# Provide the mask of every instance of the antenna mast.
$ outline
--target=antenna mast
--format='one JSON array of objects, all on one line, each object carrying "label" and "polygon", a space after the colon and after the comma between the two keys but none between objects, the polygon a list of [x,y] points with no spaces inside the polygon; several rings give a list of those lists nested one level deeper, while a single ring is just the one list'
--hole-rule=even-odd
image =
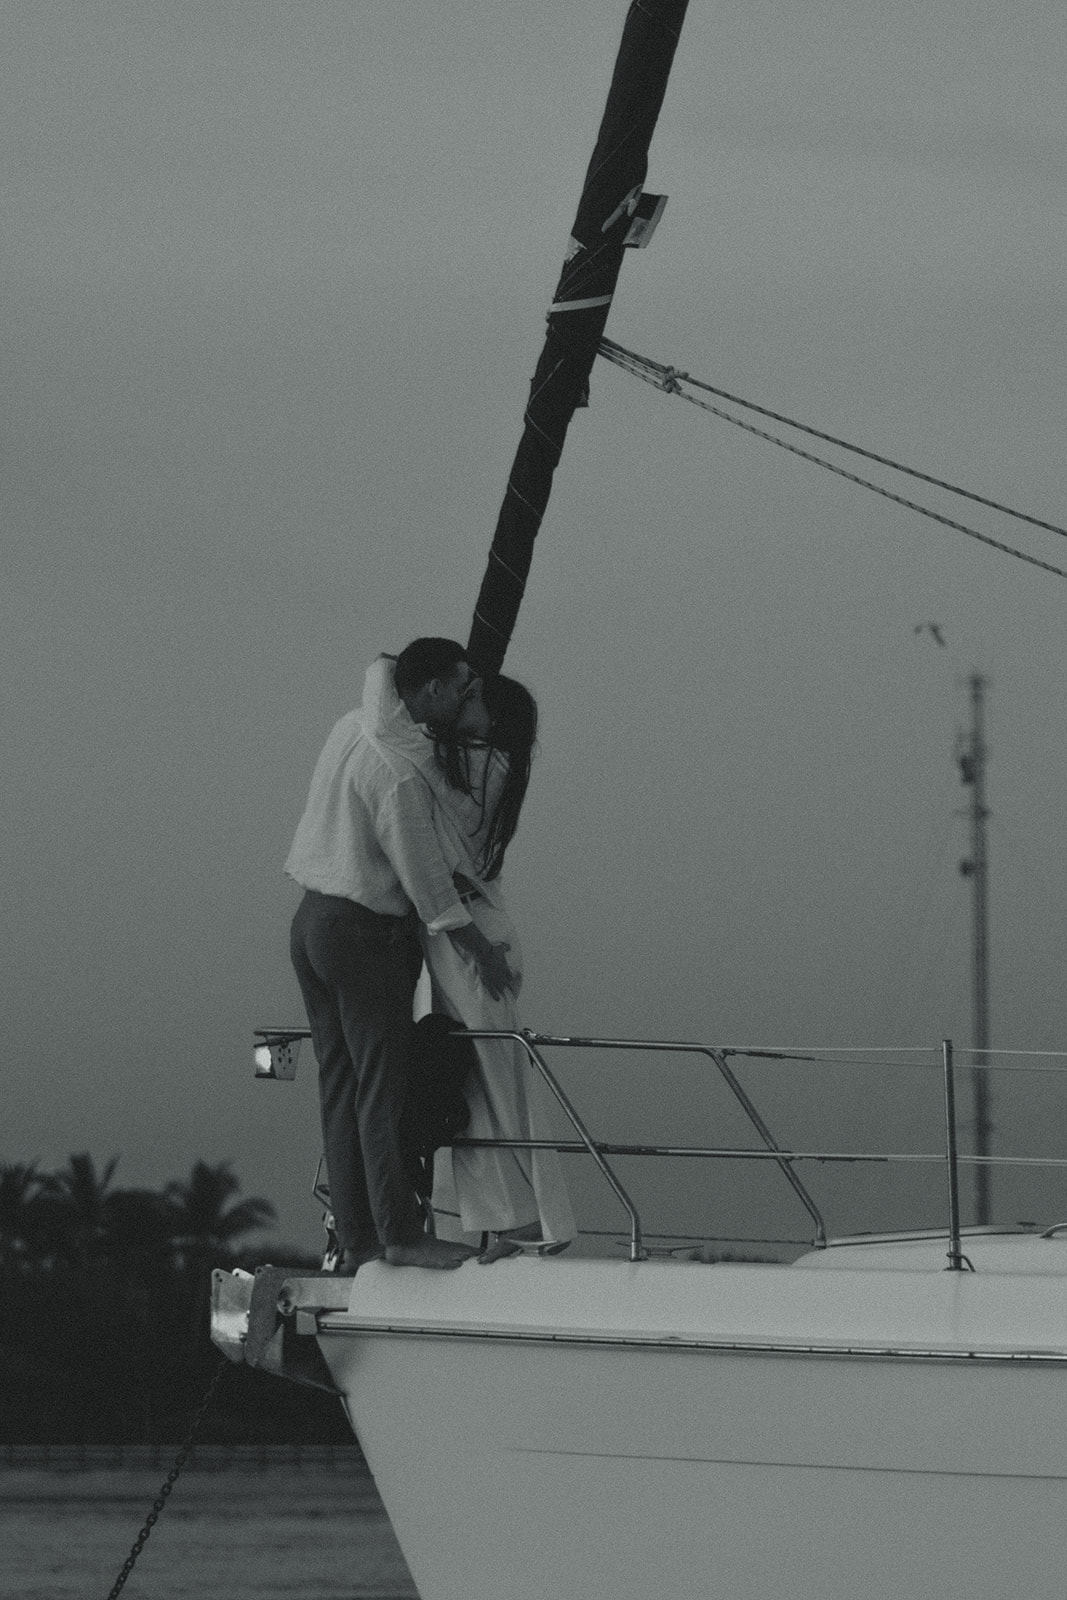
[{"label": "antenna mast", "polygon": [[984,740],[984,699],[987,680],[976,672],[970,676],[971,730],[957,757],[963,784],[972,790],[969,810],[971,853],[960,865],[961,874],[971,879],[973,923],[972,978],[973,1090],[975,1154],[980,1158],[976,1171],[976,1221],[980,1226],[991,1222],[991,1170],[984,1160],[990,1153],[991,1136],[990,1093],[987,1052],[990,1048],[988,920],[988,858],[986,832],[985,769],[987,752]]}]

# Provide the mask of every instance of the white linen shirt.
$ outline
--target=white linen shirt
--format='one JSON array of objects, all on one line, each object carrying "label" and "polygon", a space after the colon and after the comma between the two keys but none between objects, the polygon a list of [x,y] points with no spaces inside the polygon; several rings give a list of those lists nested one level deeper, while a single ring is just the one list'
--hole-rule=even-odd
[{"label": "white linen shirt", "polygon": [[306,804],[284,870],[302,887],[355,900],[374,912],[403,917],[412,906],[431,934],[468,924],[472,919],[458,897],[451,875],[456,862],[447,859],[434,821],[432,792],[414,757],[421,755],[427,738],[412,721],[394,688],[391,659],[380,657],[366,673],[363,707],[342,717],[330,733],[314,771]]}]

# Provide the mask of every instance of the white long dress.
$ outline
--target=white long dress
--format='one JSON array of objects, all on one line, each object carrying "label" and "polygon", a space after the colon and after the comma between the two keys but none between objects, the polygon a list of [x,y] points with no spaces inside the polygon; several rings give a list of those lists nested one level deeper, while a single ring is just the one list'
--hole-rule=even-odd
[{"label": "white long dress", "polygon": [[[544,1241],[571,1241],[577,1232],[558,1152],[447,1148],[437,1151],[433,1199],[439,1236],[455,1238],[486,1231],[499,1232],[539,1223]],[[459,858],[457,870],[476,885],[477,895],[466,903],[474,922],[491,942],[509,944],[508,965],[521,976],[521,952],[517,933],[507,912],[499,879],[487,882],[479,878],[476,862],[484,837],[484,813],[491,807],[506,769],[500,754],[476,749],[470,752],[474,797],[451,788],[441,778],[432,780],[441,841]],[[511,1041],[475,1041],[480,1067],[468,1082],[466,1093],[471,1113],[466,1135],[473,1138],[550,1139],[554,1137],[551,1094],[519,1045]],[[515,994],[510,991],[495,1001],[484,987],[474,962],[443,933],[429,935],[424,933],[424,953],[429,976],[430,1008],[444,1012],[471,1029],[517,1029],[519,1025]],[[481,806],[481,789],[488,784],[489,807]]]}]

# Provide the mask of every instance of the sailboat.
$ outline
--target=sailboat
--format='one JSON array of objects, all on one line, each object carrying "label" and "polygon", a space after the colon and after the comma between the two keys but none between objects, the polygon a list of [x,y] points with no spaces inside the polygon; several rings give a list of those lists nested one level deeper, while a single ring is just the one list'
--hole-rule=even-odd
[{"label": "sailboat", "polygon": [[[738,1058],[773,1054],[690,1041],[568,1038],[522,1031],[508,1035],[555,1096],[572,1134],[560,1147],[595,1164],[619,1209],[626,1249],[620,1260],[522,1254],[484,1270],[472,1262],[453,1273],[406,1271],[371,1262],[355,1275],[215,1272],[212,1338],[233,1359],[341,1396],[423,1600],[533,1600],[581,1594],[592,1600],[787,1600],[897,1600],[963,1594],[971,1600],[1062,1600],[1067,1486],[1067,1225],[961,1227],[953,1049],[946,1040],[925,1063],[944,1078],[943,1150],[910,1159],[941,1165],[946,1179],[945,1225],[928,1232],[833,1238],[800,1173],[805,1161],[906,1159],[781,1147],[736,1072]],[[591,364],[606,348],[603,329],[624,250],[647,242],[664,203],[643,193],[647,150],[685,15],[685,0],[634,0],[567,255],[472,627],[469,655],[486,672],[501,666],[569,420],[585,398]],[[780,1176],[784,1201],[806,1218],[811,1242],[790,1264],[694,1261],[694,1252],[653,1251],[616,1166],[620,1156],[765,1161]],[[753,1130],[744,1150],[621,1145],[599,1139],[564,1092],[548,1059],[558,1048],[697,1055],[723,1082]],[[266,1030],[259,1045],[264,1075],[291,1076],[302,1030]],[[652,380],[677,393],[681,375],[651,366]]]}]

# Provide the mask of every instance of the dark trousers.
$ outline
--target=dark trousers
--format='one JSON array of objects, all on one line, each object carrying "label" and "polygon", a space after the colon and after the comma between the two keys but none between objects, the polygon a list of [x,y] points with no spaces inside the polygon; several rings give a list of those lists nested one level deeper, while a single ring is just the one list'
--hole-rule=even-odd
[{"label": "dark trousers", "polygon": [[290,952],[307,1011],[319,1074],[324,1149],[332,1210],[340,1242],[347,1251],[363,1254],[391,1244],[411,1244],[422,1234],[421,1215],[399,1143],[399,1127],[409,1076],[414,1034],[411,1008],[422,959],[415,920],[378,914],[351,900],[308,890],[295,913],[291,929]]}]

